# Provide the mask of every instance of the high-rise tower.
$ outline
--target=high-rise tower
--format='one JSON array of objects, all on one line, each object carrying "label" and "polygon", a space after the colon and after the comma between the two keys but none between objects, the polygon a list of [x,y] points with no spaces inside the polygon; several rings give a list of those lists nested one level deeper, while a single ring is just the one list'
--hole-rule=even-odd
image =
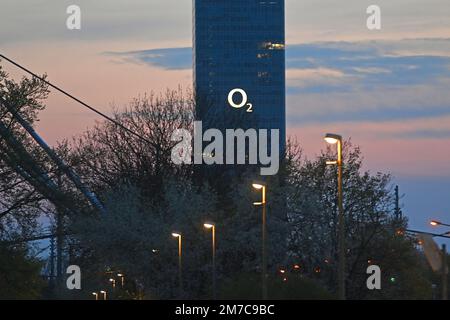
[{"label": "high-rise tower", "polygon": [[[194,90],[198,101],[197,117],[204,122],[204,127],[250,128],[261,129],[280,129],[280,151],[284,151],[285,141],[285,23],[285,9],[284,0],[193,0],[194,21],[193,25],[194,45]],[[243,89],[253,107],[232,108],[228,102],[228,94],[234,89]],[[242,95],[238,92],[232,97],[238,105],[242,100]]]}]

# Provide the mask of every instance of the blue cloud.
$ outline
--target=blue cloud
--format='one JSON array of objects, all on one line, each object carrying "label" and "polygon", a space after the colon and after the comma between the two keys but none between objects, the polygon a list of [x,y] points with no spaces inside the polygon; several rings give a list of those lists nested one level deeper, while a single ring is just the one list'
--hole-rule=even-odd
[{"label": "blue cloud", "polygon": [[[414,119],[421,118],[432,118],[450,115],[450,108],[447,106],[435,106],[424,108],[416,108],[408,106],[392,106],[390,107],[386,106],[382,108],[372,109],[361,108],[360,110],[348,112],[335,111],[331,110],[322,110],[325,112],[316,112],[320,110],[317,110],[310,112],[305,111],[300,114],[290,114],[287,120],[288,124],[292,125],[296,125],[316,123],[341,123],[367,121],[372,122],[377,121],[381,122],[385,121]],[[428,134],[434,133],[435,135],[443,134],[436,131],[433,131]]]},{"label": "blue cloud", "polygon": [[120,57],[127,61],[130,61],[134,63],[143,63],[149,65],[158,67],[167,70],[184,70],[192,68],[192,48],[188,47],[184,47],[180,48],[166,48],[145,50],[122,52],[107,52],[104,54]]},{"label": "blue cloud", "polygon": [[[370,88],[381,85],[386,86],[393,85],[398,86],[428,83],[446,77],[450,77],[450,51],[448,56],[430,55],[411,52],[407,55],[395,54],[387,54],[384,49],[385,43],[363,42],[357,43],[332,42],[326,43],[301,44],[289,46],[287,52],[287,69],[305,69],[328,68],[340,71],[347,76],[359,78],[358,88]],[[333,92],[340,91],[342,87],[324,83],[303,87],[298,91],[291,89],[287,92],[324,92],[328,89]],[[405,42],[409,40],[398,41],[399,48]],[[446,40],[449,44],[450,40]]]},{"label": "blue cloud", "polygon": [[[346,82],[350,78],[358,79],[358,89],[369,89],[375,86],[405,86],[424,83],[429,83],[444,77],[450,77],[450,52],[446,55],[414,53],[414,48],[410,49],[411,45],[419,43],[425,49],[429,46],[435,48],[437,43],[445,48],[450,47],[450,39],[420,39],[416,40],[405,40],[394,42],[332,42],[288,45],[286,55],[287,69],[306,69],[327,68],[337,70],[347,76],[340,85],[317,82],[300,86],[288,86],[288,94],[337,92],[348,91],[352,89]],[[181,48],[167,48],[110,53],[106,54],[117,56],[134,63],[142,63],[168,70],[184,70],[192,68],[192,48],[188,47]],[[407,55],[395,54],[395,49],[401,50],[403,48],[412,52]]]}]

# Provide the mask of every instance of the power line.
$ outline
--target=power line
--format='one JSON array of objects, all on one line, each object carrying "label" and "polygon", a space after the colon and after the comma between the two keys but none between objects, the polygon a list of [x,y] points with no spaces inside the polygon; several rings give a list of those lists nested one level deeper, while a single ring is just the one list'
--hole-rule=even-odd
[{"label": "power line", "polygon": [[44,79],[43,77],[39,76],[33,72],[18,63],[0,53],[0,57],[4,59],[22,70],[36,78],[45,83],[49,86],[53,88],[75,101],[97,114],[111,122],[129,133],[150,144],[152,143],[147,139],[132,130],[121,124],[121,123],[105,114],[84,102],[66,91]]}]

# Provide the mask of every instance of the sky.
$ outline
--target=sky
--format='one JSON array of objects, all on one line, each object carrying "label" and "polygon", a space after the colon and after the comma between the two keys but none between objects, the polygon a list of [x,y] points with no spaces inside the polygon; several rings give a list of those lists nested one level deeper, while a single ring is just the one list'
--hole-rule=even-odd
[{"label": "sky", "polygon": [[[287,84],[287,117],[288,135],[295,136],[301,143],[308,157],[313,157],[325,146],[322,137],[325,132],[339,133],[361,147],[368,171],[391,173],[402,194],[403,212],[409,217],[412,228],[432,231],[426,224],[431,217],[450,222],[450,89],[450,2],[446,0],[348,0],[344,2],[332,0],[286,0]],[[108,114],[113,106],[124,107],[134,97],[179,86],[192,88],[192,0],[31,0],[0,0],[0,52],[40,74],[46,73],[49,80]],[[58,93],[51,93],[37,129],[50,144],[83,132],[100,119]],[[66,8],[73,3],[81,7],[81,30],[68,30],[66,26]],[[381,8],[381,30],[368,30],[366,8],[374,3]],[[4,68],[16,79],[24,75],[3,61]]]}]

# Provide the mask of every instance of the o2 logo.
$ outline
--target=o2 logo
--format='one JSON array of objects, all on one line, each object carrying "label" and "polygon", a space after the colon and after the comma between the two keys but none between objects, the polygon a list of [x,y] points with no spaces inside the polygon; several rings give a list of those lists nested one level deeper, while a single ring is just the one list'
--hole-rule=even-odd
[{"label": "o2 logo", "polygon": [[[253,112],[253,107],[252,103],[249,103],[247,93],[242,89],[237,88],[232,90],[231,90],[228,95],[228,102],[231,107],[237,109],[239,109],[245,106],[247,108],[246,112],[250,113]],[[234,97],[237,95],[241,95],[241,101],[239,104],[235,103]]]}]

